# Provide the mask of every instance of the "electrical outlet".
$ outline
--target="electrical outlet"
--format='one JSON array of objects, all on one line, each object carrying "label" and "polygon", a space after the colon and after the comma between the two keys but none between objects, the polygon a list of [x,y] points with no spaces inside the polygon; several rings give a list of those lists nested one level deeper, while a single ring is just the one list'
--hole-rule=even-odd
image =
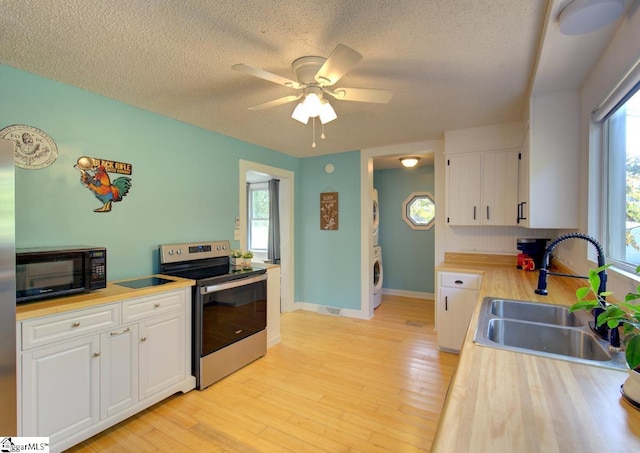
[{"label": "electrical outlet", "polygon": [[240,240],[240,231],[239,229],[235,229],[234,232],[234,240]]}]

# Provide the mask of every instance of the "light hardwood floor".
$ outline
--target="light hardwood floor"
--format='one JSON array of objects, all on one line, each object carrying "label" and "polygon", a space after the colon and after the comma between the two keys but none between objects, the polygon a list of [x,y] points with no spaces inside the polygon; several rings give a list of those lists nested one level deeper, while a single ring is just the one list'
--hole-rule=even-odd
[{"label": "light hardwood floor", "polygon": [[458,355],[437,352],[434,329],[434,301],[385,296],[373,319],[366,321],[301,311],[282,314],[282,342],[270,349],[265,356],[205,390],[176,395],[82,443],[69,451],[77,452],[367,452],[413,452],[430,450],[447,388],[458,361]]}]

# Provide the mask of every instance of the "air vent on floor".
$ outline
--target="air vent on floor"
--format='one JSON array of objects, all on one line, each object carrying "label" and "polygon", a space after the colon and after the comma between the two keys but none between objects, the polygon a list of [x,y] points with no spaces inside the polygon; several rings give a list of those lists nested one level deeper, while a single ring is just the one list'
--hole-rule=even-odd
[{"label": "air vent on floor", "polygon": [[335,316],[340,316],[341,312],[339,308],[333,307],[320,306],[318,309],[318,313],[323,314],[325,314]]}]

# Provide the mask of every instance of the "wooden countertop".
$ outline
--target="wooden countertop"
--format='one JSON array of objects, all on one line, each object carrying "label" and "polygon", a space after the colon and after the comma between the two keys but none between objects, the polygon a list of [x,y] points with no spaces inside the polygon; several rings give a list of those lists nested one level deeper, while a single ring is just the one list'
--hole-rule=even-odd
[{"label": "wooden countertop", "polygon": [[[627,378],[627,372],[606,369],[479,346],[472,341],[479,314],[479,303],[472,318],[462,350],[458,367],[450,386],[432,448],[434,453],[469,452],[537,452],[640,451],[640,412],[621,399],[620,387]],[[483,278],[479,299],[489,296],[571,305],[575,300],[575,289],[587,283],[581,280],[551,276],[547,279],[549,295],[545,297],[536,295],[538,272],[528,272],[516,269],[514,265],[500,265],[486,266],[479,264],[466,265],[461,261],[453,260],[436,269],[440,271],[482,272]]]},{"label": "wooden countertop", "polygon": [[21,321],[32,318],[51,315],[71,310],[86,308],[108,303],[116,302],[136,297],[140,297],[159,293],[192,286],[196,283],[192,280],[158,274],[149,277],[159,277],[172,280],[172,283],[135,289],[118,285],[118,283],[137,280],[148,277],[140,277],[120,280],[108,283],[106,288],[86,293],[40,301],[16,305],[16,320]]}]

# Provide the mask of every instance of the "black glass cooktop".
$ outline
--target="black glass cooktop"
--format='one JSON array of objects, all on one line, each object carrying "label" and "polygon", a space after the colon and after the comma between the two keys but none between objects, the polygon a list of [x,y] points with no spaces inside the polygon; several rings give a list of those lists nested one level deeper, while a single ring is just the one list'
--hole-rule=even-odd
[{"label": "black glass cooktop", "polygon": [[153,286],[156,286],[174,282],[174,280],[167,279],[158,277],[146,277],[140,279],[122,282],[116,283],[115,284],[126,287],[136,289]]}]

